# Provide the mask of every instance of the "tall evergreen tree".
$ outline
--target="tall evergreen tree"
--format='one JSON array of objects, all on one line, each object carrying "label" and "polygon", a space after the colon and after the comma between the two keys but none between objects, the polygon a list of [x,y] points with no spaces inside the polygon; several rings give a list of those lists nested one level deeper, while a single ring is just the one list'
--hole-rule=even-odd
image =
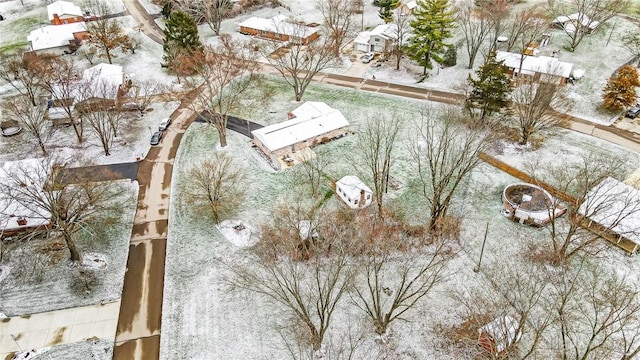
[{"label": "tall evergreen tree", "polygon": [[618,111],[637,102],[637,94],[636,87],[640,86],[638,70],[633,65],[626,65],[617,70],[610,78],[603,91],[603,107],[609,110]]},{"label": "tall evergreen tree", "polygon": [[400,5],[400,0],[379,0],[376,4],[380,7],[378,15],[385,23],[391,23],[394,19],[394,15],[393,10]]},{"label": "tall evergreen tree", "polygon": [[164,33],[165,37],[163,46],[164,52],[164,60],[166,64],[170,64],[174,59],[177,54],[191,54],[202,51],[203,47],[199,37],[196,22],[188,15],[181,11],[172,11],[166,22]]},{"label": "tall evergreen tree", "polygon": [[423,75],[426,75],[427,69],[432,69],[432,60],[441,63],[443,60],[443,55],[452,45],[446,43],[447,39],[452,37],[451,30],[456,27],[455,20],[455,15],[456,11],[450,5],[449,0],[418,0],[418,5],[414,10],[414,19],[409,23],[413,30],[413,36],[409,41],[407,52],[410,58],[418,62],[423,68]]},{"label": "tall evergreen tree", "polygon": [[511,90],[510,78],[507,74],[507,68],[502,61],[497,61],[495,51],[490,53],[485,63],[476,72],[477,79],[473,79],[470,75],[467,81],[471,85],[472,89],[466,101],[466,108],[470,111],[474,108],[479,108],[481,117],[483,119],[488,116],[504,107],[508,104],[508,95]]}]

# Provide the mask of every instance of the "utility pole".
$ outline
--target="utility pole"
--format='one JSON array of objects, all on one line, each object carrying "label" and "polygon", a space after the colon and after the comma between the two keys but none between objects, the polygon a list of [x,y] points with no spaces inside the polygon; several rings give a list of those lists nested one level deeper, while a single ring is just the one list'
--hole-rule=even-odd
[{"label": "utility pole", "polygon": [[472,270],[475,272],[479,272],[484,251],[485,245],[487,238],[489,222],[487,222],[485,230],[484,238],[482,244],[480,256],[477,266]]}]

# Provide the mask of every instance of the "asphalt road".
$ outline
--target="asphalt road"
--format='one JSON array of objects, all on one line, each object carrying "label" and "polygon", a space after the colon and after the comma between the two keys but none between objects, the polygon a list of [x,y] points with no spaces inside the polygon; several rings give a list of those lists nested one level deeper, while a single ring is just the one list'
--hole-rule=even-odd
[{"label": "asphalt road", "polygon": [[126,179],[135,180],[138,172],[139,162],[131,162],[129,163],[123,163],[91,166],[72,168],[64,168],[59,175],[58,179],[56,179],[56,183],[65,185],[82,182],[95,182],[117,180]]},{"label": "asphalt road", "polygon": [[[250,121],[238,118],[234,116],[227,116],[227,129],[237,132],[241,134],[250,138],[253,138],[251,131],[264,127],[264,126]],[[198,116],[195,121],[203,123],[206,122],[210,122],[207,120],[212,115],[206,110],[201,112]]]}]

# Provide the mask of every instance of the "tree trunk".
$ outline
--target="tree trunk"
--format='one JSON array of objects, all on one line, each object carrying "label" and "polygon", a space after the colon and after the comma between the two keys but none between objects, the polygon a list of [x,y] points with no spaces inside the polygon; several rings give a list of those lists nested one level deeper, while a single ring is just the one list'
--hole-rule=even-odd
[{"label": "tree trunk", "polygon": [[82,129],[77,125],[73,119],[71,119],[71,123],[73,127],[75,133],[79,144],[82,144],[83,140],[83,138]]},{"label": "tree trunk", "polygon": [[110,51],[108,48],[105,48],[105,52],[107,59],[110,65],[111,63],[112,65],[112,61]]},{"label": "tree trunk", "polygon": [[70,259],[73,263],[77,263],[81,261],[81,256],[80,252],[77,248],[72,238],[72,234],[70,234],[66,229],[64,230],[63,231],[63,236],[68,249],[69,249],[70,255]]}]

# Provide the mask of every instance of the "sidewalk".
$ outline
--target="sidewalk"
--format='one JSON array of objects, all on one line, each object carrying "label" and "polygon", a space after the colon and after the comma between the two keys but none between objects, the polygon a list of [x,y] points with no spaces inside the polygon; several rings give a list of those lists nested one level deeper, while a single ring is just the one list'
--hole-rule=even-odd
[{"label": "sidewalk", "polygon": [[41,313],[23,317],[17,316],[0,320],[0,359],[8,359],[12,358],[13,353],[33,349],[37,349],[50,346],[82,341],[94,337],[113,340],[119,315],[120,301],[100,305],[95,305]]}]

